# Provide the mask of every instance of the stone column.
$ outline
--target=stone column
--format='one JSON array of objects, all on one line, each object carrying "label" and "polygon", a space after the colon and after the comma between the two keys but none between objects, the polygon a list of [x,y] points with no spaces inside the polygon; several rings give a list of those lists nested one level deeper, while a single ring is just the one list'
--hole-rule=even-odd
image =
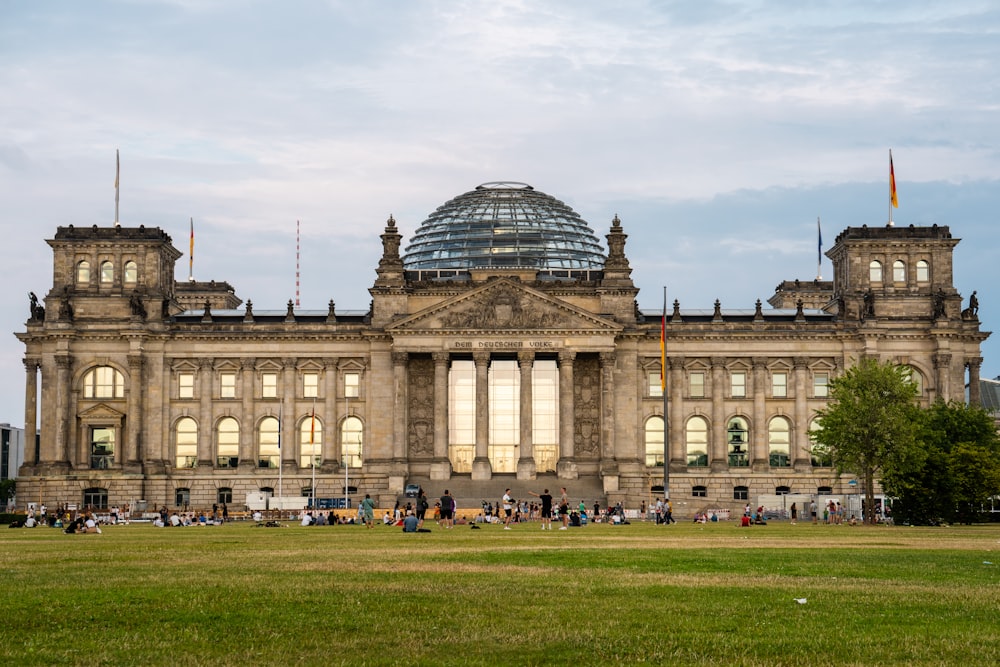
[{"label": "stone column", "polygon": [[761,357],[754,357],[752,361],[751,384],[753,394],[753,425],[751,429],[751,440],[752,444],[751,455],[751,461],[752,469],[756,472],[766,472],[769,468],[768,431],[766,422],[765,405],[766,382],[767,376],[766,359]]},{"label": "stone column", "polygon": [[811,466],[811,462],[808,452],[812,449],[809,440],[809,429],[810,417],[807,405],[807,359],[803,358],[793,359],[794,415],[790,444],[793,467],[798,470],[808,470]]},{"label": "stone column", "polygon": [[126,422],[127,432],[124,439],[121,463],[125,466],[134,468],[137,473],[143,454],[140,448],[143,430],[144,396],[145,381],[143,376],[144,360],[140,354],[129,354],[128,361],[130,378],[129,383],[129,392]]},{"label": "stone column", "polygon": [[[71,371],[73,360],[69,354],[59,354],[55,357],[56,367],[56,399],[55,412],[56,416],[54,446],[51,452],[51,458],[46,457],[43,451],[43,459],[57,464],[63,464],[67,462],[71,447],[70,425],[72,421],[71,389],[70,384]],[[89,451],[87,453],[88,458],[83,467],[90,468]],[[79,461],[73,459],[72,464],[76,465]]]},{"label": "stone column", "polygon": [[951,353],[938,353],[933,356],[933,362],[936,373],[936,397],[946,402],[950,400],[950,374],[952,359]]},{"label": "stone column", "polygon": [[728,470],[728,459],[727,426],[724,408],[724,373],[725,357],[711,357],[711,384],[712,420],[710,454],[710,465],[712,472]]},{"label": "stone column", "polygon": [[616,449],[615,434],[615,389],[614,376],[616,357],[615,352],[600,352],[599,357],[601,376],[601,419],[602,423],[601,434],[601,456],[604,463],[611,463],[615,458]]},{"label": "stone column", "polygon": [[559,371],[559,393],[560,401],[559,410],[560,432],[560,456],[557,466],[557,473],[560,479],[576,479],[579,474],[574,460],[575,440],[574,378],[573,366],[576,353],[570,350],[561,350],[558,355]]},{"label": "stone column", "polygon": [[[210,468],[214,467],[213,446],[212,391],[213,360],[205,358],[199,361],[199,384],[198,388],[199,408],[198,422],[199,428],[197,453],[198,465]],[[168,460],[174,461],[174,457],[168,456]]]},{"label": "stone column", "polygon": [[430,472],[431,479],[440,480],[450,479],[452,470],[448,450],[448,375],[450,359],[450,354],[444,350],[432,353],[434,365],[434,384],[433,459]]},{"label": "stone column", "polygon": [[975,406],[981,406],[980,383],[980,369],[982,361],[982,357],[974,357],[966,360],[966,364],[969,372],[968,378],[969,386],[969,404]]},{"label": "stone column", "polygon": [[25,357],[23,361],[26,373],[25,388],[24,417],[24,465],[34,466],[38,461],[36,447],[36,434],[38,430],[37,415],[37,385],[40,363],[38,359],[33,357]]},{"label": "stone column", "polygon": [[527,350],[518,352],[518,360],[520,375],[520,428],[519,439],[520,443],[519,454],[516,471],[517,479],[531,480],[536,478],[537,469],[533,454],[533,391],[532,374],[535,355],[533,351]]},{"label": "stone column", "polygon": [[489,457],[489,416],[488,371],[490,356],[488,352],[473,352],[476,376],[476,441],[475,454],[472,467],[472,479],[479,480],[492,479],[492,469]]},{"label": "stone column", "polygon": [[296,369],[296,358],[283,358],[282,363],[282,375],[280,393],[282,419],[279,425],[281,446],[280,463],[285,469],[297,470],[299,461],[298,457],[300,446],[296,425],[298,416],[295,409],[296,383],[295,373]]},{"label": "stone column", "polygon": [[336,412],[337,407],[338,391],[337,373],[338,359],[334,358],[323,359],[324,367],[324,384],[322,413],[323,421],[322,470],[331,472],[337,469],[341,460],[339,431]]},{"label": "stone column", "polygon": [[682,468],[686,468],[687,464],[684,417],[684,368],[685,360],[682,356],[675,358],[668,358],[669,378],[667,389],[668,394],[667,398],[669,411],[668,436],[669,443],[665,443],[670,452],[669,462],[675,462]]},{"label": "stone column", "polygon": [[239,445],[239,469],[252,469],[256,467],[257,459],[254,444],[254,435],[255,417],[254,410],[255,400],[254,386],[256,359],[252,358],[242,358],[240,362],[241,366],[241,389],[242,411],[239,421],[240,426]]},{"label": "stone column", "polygon": [[396,351],[392,353],[393,379],[395,398],[393,426],[393,440],[391,449],[393,461],[405,461],[406,457],[408,397],[408,384],[407,380],[408,360],[408,353]]}]

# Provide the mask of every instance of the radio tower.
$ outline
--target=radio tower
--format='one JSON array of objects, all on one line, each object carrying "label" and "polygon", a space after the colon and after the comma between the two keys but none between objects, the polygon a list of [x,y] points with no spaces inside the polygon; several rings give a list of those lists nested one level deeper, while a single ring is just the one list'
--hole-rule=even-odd
[{"label": "radio tower", "polygon": [[298,219],[296,222],[296,258],[295,281],[295,304],[296,308],[300,307],[300,266],[299,262],[300,258],[300,223]]}]

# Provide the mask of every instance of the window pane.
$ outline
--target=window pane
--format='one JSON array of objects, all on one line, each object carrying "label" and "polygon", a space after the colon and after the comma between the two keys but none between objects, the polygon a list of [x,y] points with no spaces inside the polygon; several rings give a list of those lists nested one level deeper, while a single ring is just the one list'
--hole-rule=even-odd
[{"label": "window pane", "polygon": [[133,283],[137,282],[137,264],[133,261],[127,261],[124,267],[123,280],[127,283]]},{"label": "window pane", "polygon": [[175,428],[176,456],[176,461],[175,463],[177,468],[194,468],[197,463],[198,429],[195,420],[186,416],[178,421]]},{"label": "window pane", "polygon": [[323,437],[322,422],[311,414],[302,421],[300,428],[300,466],[304,468],[312,467],[314,465],[318,466],[322,464],[322,447]]},{"label": "window pane", "polygon": [[100,269],[100,283],[111,283],[113,280],[113,265],[110,261],[106,261],[101,264]]},{"label": "window pane", "polygon": [[220,374],[220,398],[236,398],[236,374],[231,372],[224,372]]},{"label": "window pane", "polygon": [[703,372],[692,372],[689,376],[689,385],[690,397],[695,398],[703,398],[705,395],[705,385],[704,381],[705,377]]},{"label": "window pane", "polygon": [[221,419],[217,426],[217,466],[223,468],[234,468],[238,466],[240,431],[239,424],[235,418],[228,417]]},{"label": "window pane", "polygon": [[318,397],[319,374],[310,372],[308,373],[304,373],[302,377],[303,385],[303,397],[308,398],[313,398]]},{"label": "window pane", "polygon": [[648,373],[648,397],[662,397],[663,393],[663,389],[659,372]]},{"label": "window pane", "polygon": [[558,437],[559,408],[558,401],[558,368],[555,360],[537,360],[533,363],[532,372],[532,439],[536,464],[536,469],[540,470],[538,446],[558,445]]},{"label": "window pane", "polygon": [[708,426],[707,422],[704,418],[696,416],[689,419],[686,426],[685,433],[687,460],[687,465],[695,467],[704,467],[708,466]]},{"label": "window pane", "polygon": [[344,373],[344,383],[345,397],[352,398],[360,397],[360,375],[357,373]]},{"label": "window pane", "polygon": [[89,283],[91,275],[90,264],[88,261],[84,260],[77,264],[77,271],[76,280],[80,283]]},{"label": "window pane", "polygon": [[779,417],[775,417],[769,424],[768,436],[769,452],[769,465],[772,467],[789,467],[791,464],[790,449],[790,424],[785,418]]},{"label": "window pane", "polygon": [[181,399],[189,399],[193,398],[194,390],[194,377],[193,373],[180,373],[178,376],[178,397]]},{"label": "window pane", "polygon": [[280,436],[279,431],[279,423],[277,419],[273,417],[268,417],[261,420],[258,430],[258,468],[277,468],[279,464],[280,456],[279,440]]},{"label": "window pane", "polygon": [[731,397],[746,397],[746,374],[743,372],[733,372],[731,375]]},{"label": "window pane", "polygon": [[344,454],[346,465],[352,468],[359,468],[362,464],[363,440],[362,421],[356,417],[349,417],[343,420],[341,431],[341,443]]},{"label": "window pane", "polygon": [[882,276],[882,266],[880,262],[876,261],[871,261],[869,267],[869,281],[875,283],[881,283],[883,279]]},{"label": "window pane", "polygon": [[645,453],[646,465],[649,467],[664,465],[664,419],[659,416],[654,416],[647,419],[645,427]]},{"label": "window pane", "polygon": [[930,278],[929,273],[929,263],[924,260],[919,260],[916,265],[916,280],[919,282],[929,282]]},{"label": "window pane", "polygon": [[261,384],[262,398],[277,398],[277,373],[261,373]]},{"label": "window pane", "polygon": [[749,435],[747,423],[743,418],[735,417],[729,421],[726,434],[728,453],[728,462],[730,467],[746,467],[750,465],[749,456]]},{"label": "window pane", "polygon": [[906,270],[905,265],[901,260],[896,260],[893,264],[893,282],[906,282]]},{"label": "window pane", "polygon": [[472,455],[466,451],[474,452],[476,422],[475,417],[475,371],[474,362],[470,360],[452,360],[448,383],[449,397],[448,415],[449,425],[448,441],[451,447],[449,456],[454,470],[459,471],[458,465],[464,466],[468,457],[468,469],[462,472],[471,472]]},{"label": "window pane", "polygon": [[828,383],[829,379],[827,373],[814,373],[814,397],[820,398],[828,396]]},{"label": "window pane", "polygon": [[772,395],[776,398],[783,398],[787,396],[787,377],[786,373],[774,373],[772,376]]}]

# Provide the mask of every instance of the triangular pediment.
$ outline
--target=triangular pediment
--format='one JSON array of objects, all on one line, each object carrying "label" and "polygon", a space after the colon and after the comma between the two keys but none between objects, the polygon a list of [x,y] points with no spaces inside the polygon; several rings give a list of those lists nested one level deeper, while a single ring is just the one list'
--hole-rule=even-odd
[{"label": "triangular pediment", "polygon": [[402,319],[387,327],[388,331],[399,334],[429,331],[442,332],[470,332],[499,333],[520,331],[543,332],[581,332],[611,334],[621,331],[624,327],[613,320],[592,314],[586,310],[508,279],[497,279]]},{"label": "triangular pediment", "polygon": [[78,415],[80,419],[91,421],[95,420],[120,422],[125,416],[122,412],[118,411],[103,403],[101,403],[82,411]]}]

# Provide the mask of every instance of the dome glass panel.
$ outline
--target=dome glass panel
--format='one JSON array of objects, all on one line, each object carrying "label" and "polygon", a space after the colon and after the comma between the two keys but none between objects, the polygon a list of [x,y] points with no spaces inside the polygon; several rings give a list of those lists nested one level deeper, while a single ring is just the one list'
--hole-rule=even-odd
[{"label": "dome glass panel", "polygon": [[403,256],[405,270],[467,270],[477,268],[518,268],[580,270],[598,270],[604,267],[605,255],[589,224],[566,204],[523,183],[509,182],[486,183],[443,204],[416,230]]}]

